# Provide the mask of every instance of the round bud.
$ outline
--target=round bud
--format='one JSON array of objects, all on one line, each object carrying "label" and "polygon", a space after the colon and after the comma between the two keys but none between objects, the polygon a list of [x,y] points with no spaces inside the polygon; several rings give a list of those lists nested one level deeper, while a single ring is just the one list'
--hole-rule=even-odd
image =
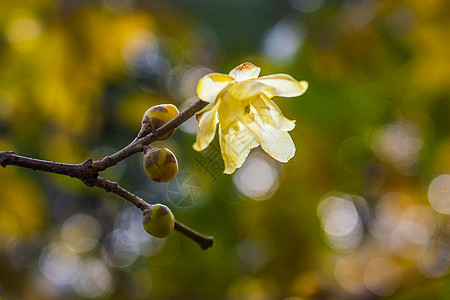
[{"label": "round bud", "polygon": [[[150,108],[146,111],[143,117],[142,122],[141,130],[139,133],[138,137],[142,137],[162,126],[169,121],[179,114],[177,107],[171,104],[160,104],[162,105],[157,105]],[[157,139],[159,140],[165,140],[171,136],[177,128],[174,128],[169,132],[162,136]]]},{"label": "round bud", "polygon": [[153,180],[159,182],[167,182],[173,179],[176,175],[178,171],[178,165],[177,160],[174,154],[168,149],[164,147],[157,147],[155,148],[151,148],[144,156],[143,162],[143,166],[147,175]]},{"label": "round bud", "polygon": [[144,228],[147,232],[153,236],[160,238],[164,238],[168,236],[174,229],[174,217],[171,211],[167,206],[159,204],[155,204],[150,209],[143,211],[143,224]]}]

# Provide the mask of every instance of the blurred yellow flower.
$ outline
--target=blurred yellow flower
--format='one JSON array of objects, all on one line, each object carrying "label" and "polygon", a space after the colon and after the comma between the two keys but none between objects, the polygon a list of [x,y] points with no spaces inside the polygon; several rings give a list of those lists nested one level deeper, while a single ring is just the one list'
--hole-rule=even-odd
[{"label": "blurred yellow flower", "polygon": [[295,121],[287,119],[276,104],[271,100],[274,96],[285,97],[296,97],[301,95],[308,89],[308,83],[304,81],[297,81],[292,76],[285,74],[276,74],[259,77],[260,69],[251,63],[247,62],[234,68],[228,75],[217,73],[208,74],[201,78],[197,87],[197,94],[200,100],[211,103],[196,115],[199,127],[196,141],[192,147],[197,151],[201,151],[208,147],[214,137],[217,123],[219,123],[219,139],[222,157],[225,165],[224,173],[231,174],[243,164],[251,149],[261,145],[262,149],[275,159],[281,162],[287,162],[294,156],[296,148],[290,136],[287,132],[292,130],[295,126]]}]

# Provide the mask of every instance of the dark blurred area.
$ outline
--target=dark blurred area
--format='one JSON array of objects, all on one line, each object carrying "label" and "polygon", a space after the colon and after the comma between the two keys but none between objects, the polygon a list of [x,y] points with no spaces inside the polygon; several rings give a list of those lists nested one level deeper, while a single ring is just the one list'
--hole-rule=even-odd
[{"label": "dark blurred area", "polygon": [[142,168],[139,154],[102,173],[151,203],[164,203],[171,208],[177,220],[216,238],[216,247],[206,252],[177,232],[164,239],[152,238],[143,230],[139,211],[118,197],[86,186],[73,179],[9,166],[0,170],[0,298],[5,299],[222,299],[238,300],[373,299],[450,299],[450,91],[450,34],[450,2],[443,0],[420,1],[334,0],[180,0],[158,1],[119,0],[75,1],[34,0],[0,1],[0,150],[13,150],[18,154],[50,160],[74,163],[111,154],[128,144],[137,135],[143,113],[154,104],[171,103],[182,109],[194,100],[197,81],[209,72],[227,73],[235,66],[247,60],[262,68],[262,74],[286,73],[311,84],[306,94],[298,99],[274,99],[288,118],[298,120],[292,134],[298,153],[288,164],[280,164],[258,149],[253,150],[242,168],[232,175],[223,175],[217,137],[209,149],[197,154],[192,148],[197,127],[195,120],[186,121],[169,140],[159,143],[171,149],[178,158],[180,171],[176,179],[168,183],[151,182]]}]

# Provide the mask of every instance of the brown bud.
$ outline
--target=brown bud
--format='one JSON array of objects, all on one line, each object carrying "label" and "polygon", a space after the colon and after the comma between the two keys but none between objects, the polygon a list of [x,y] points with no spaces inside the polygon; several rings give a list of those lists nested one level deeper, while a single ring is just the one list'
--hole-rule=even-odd
[{"label": "brown bud", "polygon": [[151,148],[145,153],[143,161],[143,166],[145,170],[148,177],[155,181],[160,182],[167,182],[173,179],[176,175],[178,171],[178,165],[177,160],[174,154],[168,149],[164,147],[158,147],[154,148]]},{"label": "brown bud", "polygon": [[[163,104],[161,105],[157,105],[150,108],[146,111],[143,117],[142,122],[141,129],[138,135],[139,139],[140,138],[154,131],[158,128],[162,126],[169,121],[179,114],[178,110],[175,105],[169,104]],[[164,140],[168,138],[173,134],[176,128],[157,139],[160,140]]]},{"label": "brown bud", "polygon": [[174,217],[171,211],[166,205],[157,204],[152,206],[149,210],[145,210],[143,213],[143,224],[144,228],[147,232],[153,236],[160,238],[164,238],[168,236],[174,229]]}]

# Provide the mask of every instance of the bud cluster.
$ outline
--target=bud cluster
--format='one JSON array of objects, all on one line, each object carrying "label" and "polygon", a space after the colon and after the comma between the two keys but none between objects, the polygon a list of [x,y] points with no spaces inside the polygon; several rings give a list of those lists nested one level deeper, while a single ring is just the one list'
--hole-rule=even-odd
[{"label": "bud cluster", "polygon": [[[143,146],[144,155],[143,160],[143,167],[148,177],[154,181],[159,182],[167,182],[173,179],[176,175],[178,171],[178,163],[175,154],[167,148],[161,147]],[[145,230],[153,236],[160,238],[166,238],[174,229],[174,216],[168,207],[160,204],[151,205],[151,208],[143,211],[143,225]],[[148,109],[143,116],[141,128],[137,138],[140,138],[155,131],[179,114],[178,110],[174,105],[168,104],[154,106]],[[157,139],[160,141],[165,140],[173,134],[176,129],[176,127]]]},{"label": "bud cluster", "polygon": [[[167,182],[173,179],[176,175],[178,171],[178,163],[174,154],[168,149],[164,147],[152,147],[148,146],[144,148],[144,153],[143,166],[146,173],[150,179],[159,182]],[[179,114],[178,110],[173,104],[163,104],[154,106],[148,109],[143,116],[141,129],[137,137],[142,137],[158,129]],[[159,140],[165,140],[171,136],[176,129],[175,128],[157,139]]]}]

